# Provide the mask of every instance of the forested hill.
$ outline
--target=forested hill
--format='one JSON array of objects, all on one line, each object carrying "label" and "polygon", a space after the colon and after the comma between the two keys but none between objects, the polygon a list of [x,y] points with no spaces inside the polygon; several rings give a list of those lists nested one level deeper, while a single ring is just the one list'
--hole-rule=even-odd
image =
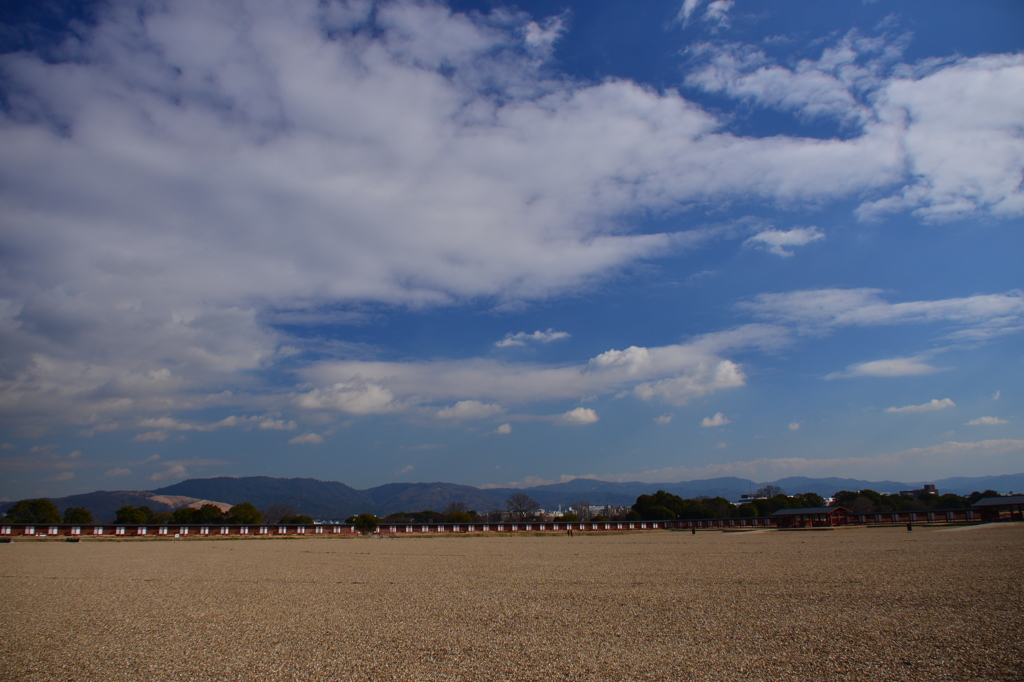
[{"label": "forested hill", "polygon": [[[392,483],[359,491],[341,483],[298,478],[243,477],[232,478],[192,479],[151,492],[219,500],[233,504],[248,501],[261,508],[274,504],[284,504],[317,518],[344,518],[352,514],[368,512],[382,516],[399,511],[442,510],[451,502],[464,502],[467,507],[481,512],[503,508],[508,497],[515,492],[525,492],[543,508],[551,510],[572,505],[583,500],[595,505],[631,506],[639,495],[653,493],[660,489],[685,498],[722,496],[733,501],[767,483],[732,477],[672,483],[607,482],[588,479],[577,479],[564,483],[522,489],[502,488],[488,489],[442,482],[424,483]],[[770,482],[792,495],[811,491],[828,498],[840,490],[859,490],[868,488],[880,492],[892,492],[919,487],[921,482],[873,481],[854,479],[792,477]],[[935,481],[940,491],[965,495],[975,490],[995,489],[1001,492],[1024,489],[1024,474],[1004,476],[950,479]]]},{"label": "forested hill", "polygon": [[[339,482],[302,478],[255,477],[192,479],[151,491],[100,491],[61,498],[50,498],[62,512],[66,507],[86,507],[98,521],[108,522],[116,509],[124,505],[149,506],[155,511],[165,511],[199,501],[214,501],[231,505],[247,501],[264,510],[271,505],[286,505],[315,518],[340,519],[359,513],[371,513],[381,516],[396,512],[443,510],[454,501],[481,512],[502,508],[511,494],[524,491],[544,509],[553,510],[586,501],[593,505],[631,506],[640,495],[662,490],[684,498],[721,496],[733,501],[765,484],[776,485],[789,494],[812,492],[828,498],[838,491],[870,489],[884,493],[920,487],[921,482],[873,481],[855,479],[790,477],[767,483],[732,477],[672,483],[611,482],[586,479],[524,489],[500,488],[488,489],[442,482],[426,483],[395,483],[359,490]],[[941,492],[963,495],[989,489],[1004,493],[1024,490],[1024,474],[933,480]],[[14,503],[0,504],[1,513]]]}]

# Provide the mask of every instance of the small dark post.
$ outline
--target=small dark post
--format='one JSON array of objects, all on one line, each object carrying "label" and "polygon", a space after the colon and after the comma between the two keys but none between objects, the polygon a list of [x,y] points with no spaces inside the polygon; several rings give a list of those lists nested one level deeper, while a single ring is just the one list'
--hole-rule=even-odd
[{"label": "small dark post", "polygon": [[696,534],[696,530],[695,527],[691,527],[691,535],[695,535]]},{"label": "small dark post", "polygon": [[907,532],[913,532],[912,524],[913,523],[909,522],[907,524]]}]

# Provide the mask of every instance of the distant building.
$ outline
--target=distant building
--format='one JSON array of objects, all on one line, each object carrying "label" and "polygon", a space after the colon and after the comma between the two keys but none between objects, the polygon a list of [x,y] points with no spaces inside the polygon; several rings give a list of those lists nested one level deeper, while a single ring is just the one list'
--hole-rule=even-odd
[{"label": "distant building", "polygon": [[922,489],[908,490],[899,491],[899,495],[909,495],[915,497],[915,498],[923,494],[933,494],[938,495],[938,490],[934,484],[925,484]]}]

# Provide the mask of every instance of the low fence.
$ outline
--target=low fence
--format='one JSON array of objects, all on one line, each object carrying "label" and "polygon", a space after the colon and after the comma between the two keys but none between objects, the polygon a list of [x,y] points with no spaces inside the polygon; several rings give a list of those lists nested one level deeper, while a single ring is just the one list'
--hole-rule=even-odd
[{"label": "low fence", "polygon": [[[256,525],[210,524],[4,524],[0,521],[0,537],[22,536],[113,537],[212,537],[229,536],[252,537],[283,536],[351,536],[359,533],[355,525],[335,523]],[[508,533],[533,532],[579,532],[716,529],[721,530],[751,530],[778,527],[778,519],[770,517],[584,522],[537,521],[443,523],[382,522],[376,528],[377,533],[388,535]],[[842,526],[971,523],[990,520],[974,509],[945,509],[947,510],[850,513],[840,516],[837,525]]]},{"label": "low fence", "polygon": [[129,537],[160,536],[184,537],[193,536],[239,536],[248,537],[292,535],[354,535],[359,533],[352,524],[287,524],[265,525],[201,524],[190,525],[174,524],[115,524],[102,525],[62,524],[0,524],[0,536],[66,536],[70,537],[97,536]]}]

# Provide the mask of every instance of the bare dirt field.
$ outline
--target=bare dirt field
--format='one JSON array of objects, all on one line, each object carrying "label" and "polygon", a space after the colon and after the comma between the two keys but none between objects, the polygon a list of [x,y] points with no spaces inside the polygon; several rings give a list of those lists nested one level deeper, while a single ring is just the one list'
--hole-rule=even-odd
[{"label": "bare dirt field", "polygon": [[614,535],[247,540],[19,541],[0,546],[0,678],[7,680],[856,680],[1024,680],[1024,524],[966,529],[845,529],[828,532],[654,532]]}]

